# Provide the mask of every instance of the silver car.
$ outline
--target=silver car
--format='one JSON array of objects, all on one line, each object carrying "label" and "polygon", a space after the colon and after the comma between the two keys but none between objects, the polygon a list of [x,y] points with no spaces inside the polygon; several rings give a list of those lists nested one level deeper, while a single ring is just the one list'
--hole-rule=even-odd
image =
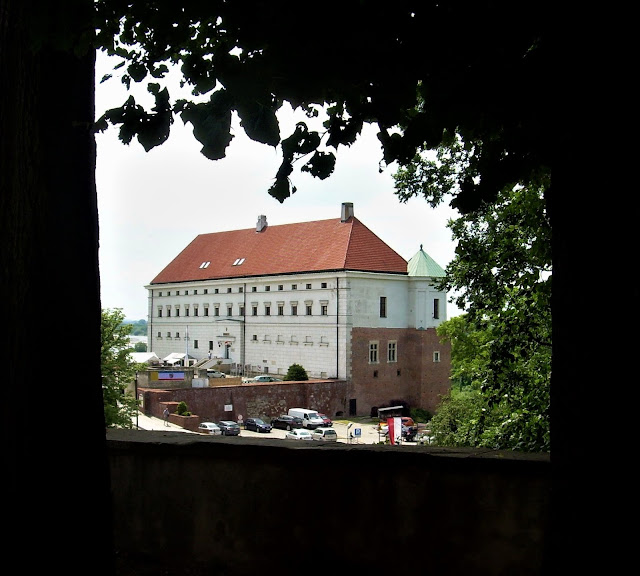
[{"label": "silver car", "polygon": [[316,441],[333,442],[337,442],[337,432],[332,428],[321,427],[315,429],[312,434],[313,440]]},{"label": "silver car", "polygon": [[214,435],[221,435],[222,431],[220,427],[215,423],[211,422],[202,422],[198,427],[198,432],[205,434]]}]

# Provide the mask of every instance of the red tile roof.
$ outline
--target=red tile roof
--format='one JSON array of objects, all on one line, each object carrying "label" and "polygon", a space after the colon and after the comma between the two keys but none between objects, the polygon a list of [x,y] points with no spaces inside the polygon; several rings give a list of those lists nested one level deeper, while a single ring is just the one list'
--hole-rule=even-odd
[{"label": "red tile roof", "polygon": [[[152,280],[151,284],[169,283],[202,280],[344,270],[353,270],[403,274],[407,274],[407,262],[358,220],[352,216],[344,223],[340,218],[302,223],[268,226],[258,233],[255,228],[198,235],[191,243]],[[232,265],[239,259],[245,259],[240,265]],[[206,267],[201,266],[206,262],[211,263]]]}]

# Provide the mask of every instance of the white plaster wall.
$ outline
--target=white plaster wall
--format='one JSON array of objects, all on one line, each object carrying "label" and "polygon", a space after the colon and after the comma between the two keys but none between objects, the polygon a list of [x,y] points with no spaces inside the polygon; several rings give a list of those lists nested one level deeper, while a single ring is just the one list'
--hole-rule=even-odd
[{"label": "white plaster wall", "polygon": [[[292,363],[301,364],[311,377],[346,378],[350,377],[350,332],[352,327],[414,328],[424,324],[425,329],[446,320],[446,294],[435,291],[428,283],[401,275],[355,272],[340,272],[333,274],[308,274],[254,279],[222,280],[146,287],[149,292],[149,349],[162,358],[173,352],[187,352],[198,360],[208,357],[209,341],[213,341],[212,357],[224,357],[224,345],[218,348],[218,342],[230,341],[229,358],[230,362],[267,368],[269,373],[284,375]],[[436,322],[432,317],[432,297],[440,297],[441,318]],[[380,296],[387,297],[387,318],[380,318]],[[296,301],[299,315],[291,316],[291,304]],[[306,303],[312,304],[312,316],[306,316]],[[282,302],[285,314],[278,316],[278,306]],[[327,316],[320,315],[323,302],[327,307]],[[232,306],[232,317],[227,317],[227,305]],[[246,307],[244,319],[240,314],[242,304]],[[257,316],[251,314],[254,303],[257,307]],[[159,305],[163,310],[162,318],[157,317]],[[166,317],[167,306],[172,310],[171,317]],[[270,306],[270,316],[265,315],[266,305]],[[215,306],[219,306],[219,316],[214,315]],[[208,305],[208,316],[204,316],[204,306]],[[176,306],[180,311],[180,316],[175,315]],[[188,349],[185,339],[188,327]],[[189,316],[184,315],[188,304]],[[198,316],[193,315],[197,304]],[[243,351],[243,323],[245,333]],[[165,337],[171,331],[172,339]],[[163,338],[156,338],[159,331]],[[181,338],[174,338],[177,331]]]},{"label": "white plaster wall", "polygon": [[[415,278],[409,278],[409,304],[407,310],[408,327],[420,329],[425,329],[437,326],[447,320],[447,292],[435,290],[435,280],[431,279]],[[434,318],[434,301],[437,298],[439,302],[439,318]]]}]

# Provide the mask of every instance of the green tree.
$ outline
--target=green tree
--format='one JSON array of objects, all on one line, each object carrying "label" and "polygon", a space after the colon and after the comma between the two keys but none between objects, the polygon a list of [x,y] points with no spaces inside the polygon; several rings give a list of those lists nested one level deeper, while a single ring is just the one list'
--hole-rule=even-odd
[{"label": "green tree", "polygon": [[139,320],[134,322],[126,322],[132,327],[131,334],[133,336],[147,336],[147,320]]},{"label": "green tree", "polygon": [[105,425],[108,427],[133,428],[133,418],[138,407],[138,400],[134,397],[125,394],[126,387],[135,380],[137,370],[140,366],[130,360],[130,354],[133,350],[129,344],[129,336],[132,325],[123,323],[124,316],[121,309],[102,309],[101,325],[101,359]]},{"label": "green tree", "polygon": [[304,367],[298,364],[294,363],[289,367],[287,372],[283,379],[285,381],[304,381],[308,380],[308,375]]},{"label": "green tree", "polygon": [[147,352],[147,344],[143,342],[136,342],[134,345],[134,351],[137,352]]},{"label": "green tree", "polygon": [[465,441],[472,439],[481,445],[530,451],[550,450],[551,310],[551,230],[541,189],[532,182],[529,186],[518,186],[501,191],[493,203],[484,205],[471,214],[463,216],[449,224],[458,243],[456,256],[447,268],[447,276],[442,284],[458,291],[457,305],[468,309],[467,315],[442,324],[437,333],[452,341],[452,378],[454,384],[472,384],[486,400],[483,411],[474,423],[474,434],[465,436]]}]

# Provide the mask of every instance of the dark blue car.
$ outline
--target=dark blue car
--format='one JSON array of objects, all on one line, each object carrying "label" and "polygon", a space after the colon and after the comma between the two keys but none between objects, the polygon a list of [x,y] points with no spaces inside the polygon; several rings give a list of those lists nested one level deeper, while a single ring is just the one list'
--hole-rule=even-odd
[{"label": "dark blue car", "polygon": [[261,433],[269,433],[272,429],[272,425],[268,424],[259,418],[248,418],[245,422],[245,429]]}]

